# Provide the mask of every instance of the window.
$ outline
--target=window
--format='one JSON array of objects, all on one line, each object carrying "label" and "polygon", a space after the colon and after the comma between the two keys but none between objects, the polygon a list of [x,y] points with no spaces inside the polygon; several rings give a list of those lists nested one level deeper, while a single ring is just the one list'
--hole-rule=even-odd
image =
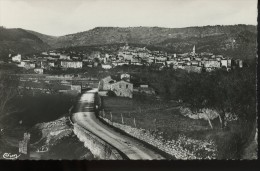
[{"label": "window", "polygon": [[119,84],[119,88],[121,88],[121,84]]},{"label": "window", "polygon": [[128,88],[128,84],[126,84],[126,88]]}]

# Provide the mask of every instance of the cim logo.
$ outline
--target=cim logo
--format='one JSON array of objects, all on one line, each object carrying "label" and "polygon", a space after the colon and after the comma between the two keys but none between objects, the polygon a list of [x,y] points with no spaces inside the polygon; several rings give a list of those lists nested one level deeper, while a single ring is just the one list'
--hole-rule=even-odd
[{"label": "cim logo", "polygon": [[36,151],[39,152],[47,152],[48,151],[48,147],[47,146],[43,146],[41,147]]},{"label": "cim logo", "polygon": [[8,153],[4,153],[3,156],[4,159],[13,160],[17,159],[22,155],[20,154],[14,154]]}]

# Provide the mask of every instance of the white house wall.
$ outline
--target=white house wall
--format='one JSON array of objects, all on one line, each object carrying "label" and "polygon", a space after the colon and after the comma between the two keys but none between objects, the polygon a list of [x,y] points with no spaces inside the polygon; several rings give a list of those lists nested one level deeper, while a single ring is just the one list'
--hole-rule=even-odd
[{"label": "white house wall", "polygon": [[[122,81],[118,81],[120,82],[117,82],[113,84],[111,84],[111,89],[117,96],[126,97],[132,98],[133,92],[133,84]],[[129,85],[128,86],[128,87],[125,86]]]}]

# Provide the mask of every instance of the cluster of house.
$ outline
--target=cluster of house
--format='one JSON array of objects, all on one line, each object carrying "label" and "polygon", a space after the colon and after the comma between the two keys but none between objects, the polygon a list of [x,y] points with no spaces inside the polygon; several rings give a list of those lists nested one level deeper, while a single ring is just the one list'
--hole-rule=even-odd
[{"label": "cluster of house", "polygon": [[233,68],[236,67],[243,68],[243,61],[239,59],[233,60],[235,59],[227,58],[223,57],[223,55],[215,55],[212,53],[208,53],[206,52],[198,54],[195,51],[195,45],[191,53],[177,54],[169,54],[165,52],[157,51],[151,51],[144,47],[144,48],[131,47],[127,45],[121,47],[118,53],[117,57],[108,56],[104,61],[104,63],[110,63],[114,66],[129,64],[136,65],[151,65],[156,64],[161,69],[165,67],[170,67],[176,69],[183,69],[189,71],[196,72],[200,72],[204,69],[206,71],[212,71],[212,70],[225,67],[228,71]]},{"label": "cluster of house", "polygon": [[243,67],[243,61],[239,59],[226,58],[222,55],[215,55],[212,53],[205,52],[197,54],[195,51],[195,45],[193,48],[192,52],[188,53],[180,54],[170,54],[165,52],[159,51],[151,51],[146,48],[132,47],[126,44],[113,54],[104,53],[104,54],[99,51],[94,51],[90,54],[85,54],[81,52],[73,52],[73,51],[68,54],[55,51],[46,52],[42,52],[42,54],[28,59],[23,59],[20,54],[13,56],[10,54],[9,56],[13,62],[17,63],[18,66],[28,69],[34,69],[35,72],[41,74],[45,71],[53,67],[58,67],[66,69],[69,68],[76,68],[89,67],[95,67],[100,66],[105,69],[110,69],[117,66],[126,65],[144,65],[148,66],[152,65],[157,67],[160,70],[166,67],[177,69],[183,69],[189,72],[200,72],[203,70],[207,71],[211,71],[215,69],[222,68],[229,70],[236,67],[241,68]]},{"label": "cluster of house", "polygon": [[113,92],[116,96],[124,97],[133,98],[133,93],[142,93],[148,95],[155,95],[155,93],[154,89],[150,87],[146,84],[142,84],[134,87],[134,84],[129,81],[131,81],[131,77],[130,74],[124,73],[118,77],[113,78],[110,76],[108,76],[100,80],[98,87],[100,94],[105,96],[109,94],[108,93],[109,91]]},{"label": "cluster of house", "polygon": [[42,74],[44,73],[44,70],[48,70],[52,68],[53,67],[57,67],[66,69],[67,68],[81,68],[83,67],[83,63],[80,57],[74,56],[71,57],[70,55],[62,54],[58,52],[54,52],[50,51],[52,52],[44,52],[40,55],[35,55],[29,59],[23,58],[21,54],[17,54],[15,55],[9,54],[9,56],[12,62],[16,63],[18,67],[21,67],[27,69],[33,69],[35,73]]}]

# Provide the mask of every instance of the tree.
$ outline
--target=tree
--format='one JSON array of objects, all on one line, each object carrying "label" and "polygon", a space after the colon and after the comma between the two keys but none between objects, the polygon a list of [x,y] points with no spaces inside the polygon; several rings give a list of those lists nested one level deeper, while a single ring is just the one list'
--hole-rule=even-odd
[{"label": "tree", "polygon": [[5,61],[3,62],[8,62],[9,56],[9,50],[3,49],[2,52],[0,48],[0,60]]},{"label": "tree", "polygon": [[225,128],[227,122],[226,117],[226,113],[230,113],[234,114],[238,116],[242,124],[245,122],[249,122],[255,121],[255,106],[256,98],[255,100],[256,93],[255,80],[255,70],[253,66],[250,68],[237,69],[230,72],[225,71],[221,70],[214,71],[210,73],[206,72],[200,74],[192,73],[184,75],[185,79],[179,80],[177,91],[177,97],[185,102],[190,105],[191,111],[197,112],[204,108],[209,108],[214,109],[218,112],[221,128]]},{"label": "tree", "polygon": [[221,128],[225,128],[226,119],[225,117],[226,113],[232,113],[238,116],[241,121],[243,122],[252,115],[254,116],[256,112],[252,112],[255,110],[255,99],[256,93],[255,80],[255,70],[248,68],[240,70],[238,69],[231,72],[219,71],[212,73],[212,81],[214,86],[212,88],[212,96],[207,98],[209,101],[208,106],[218,111],[220,123],[221,123]]},{"label": "tree", "polygon": [[[213,96],[212,87],[214,87],[213,77],[210,76],[209,73],[200,73],[202,74],[194,73],[188,73],[183,75],[185,79],[179,80],[176,93],[177,97],[183,101],[187,104],[189,104],[191,111],[195,113],[199,113],[202,109],[207,108],[209,107],[209,103],[210,103]],[[213,129],[213,126],[210,120],[210,116],[208,116],[208,121],[211,128]]]},{"label": "tree", "polygon": [[114,92],[110,90],[107,92],[107,95],[111,97],[115,97],[116,96],[115,92]]},{"label": "tree", "polygon": [[0,119],[7,115],[7,105],[18,93],[18,80],[17,76],[13,75],[11,75],[8,73],[1,71],[0,72]]}]

